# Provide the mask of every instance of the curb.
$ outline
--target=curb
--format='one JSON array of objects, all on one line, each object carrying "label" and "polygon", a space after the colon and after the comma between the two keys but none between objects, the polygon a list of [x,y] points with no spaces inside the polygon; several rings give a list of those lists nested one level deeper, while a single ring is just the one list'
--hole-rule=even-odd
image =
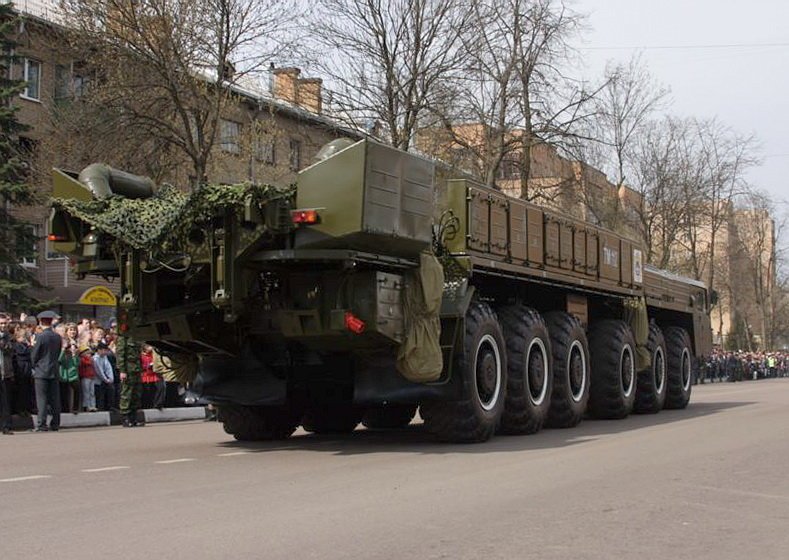
[{"label": "curb", "polygon": [[[173,422],[204,419],[208,417],[207,407],[197,407],[166,408],[161,410],[153,409],[137,410],[137,419],[141,422],[150,423]],[[64,429],[71,428],[114,426],[121,425],[122,421],[121,415],[117,412],[98,411],[100,412],[82,412],[78,414],[68,413],[61,413],[61,420],[60,427]],[[34,427],[37,417],[33,415],[26,417],[16,415],[12,416],[12,428],[16,431],[30,430]]]}]

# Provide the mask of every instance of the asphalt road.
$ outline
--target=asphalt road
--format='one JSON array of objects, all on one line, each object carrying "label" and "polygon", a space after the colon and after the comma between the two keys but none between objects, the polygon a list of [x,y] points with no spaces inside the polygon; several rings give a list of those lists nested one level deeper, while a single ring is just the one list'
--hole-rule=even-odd
[{"label": "asphalt road", "polygon": [[113,427],[0,437],[0,557],[4,559],[254,559],[500,558],[581,559],[789,559],[789,379],[696,387],[690,408],[616,421],[586,421],[572,430],[550,430],[526,437],[498,437],[486,444],[465,446],[437,444],[417,426],[388,434],[358,430],[350,436],[329,438],[300,434],[281,444],[242,444],[234,442],[216,423],[193,422],[128,429]]}]

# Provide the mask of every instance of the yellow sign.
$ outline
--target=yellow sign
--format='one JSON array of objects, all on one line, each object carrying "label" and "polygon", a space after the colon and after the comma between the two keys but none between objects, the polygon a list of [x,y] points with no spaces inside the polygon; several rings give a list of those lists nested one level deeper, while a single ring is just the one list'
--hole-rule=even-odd
[{"label": "yellow sign", "polygon": [[78,303],[87,305],[102,306],[117,306],[117,301],[116,297],[106,286],[95,286],[85,291],[78,300]]}]

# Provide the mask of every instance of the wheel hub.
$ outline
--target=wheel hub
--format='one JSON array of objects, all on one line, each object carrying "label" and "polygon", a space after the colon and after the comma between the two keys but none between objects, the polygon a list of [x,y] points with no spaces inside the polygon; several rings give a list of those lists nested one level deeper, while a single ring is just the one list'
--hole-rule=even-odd
[{"label": "wheel hub", "polygon": [[658,346],[658,351],[656,351],[653,358],[654,362],[654,367],[653,371],[654,377],[655,387],[658,394],[663,392],[665,380],[665,365],[664,356],[662,350]]},{"label": "wheel hub", "polygon": [[620,374],[623,393],[626,397],[630,395],[633,389],[634,373],[634,365],[632,352],[629,346],[624,346],[621,361],[621,369]]},{"label": "wheel hub", "polygon": [[579,403],[582,398],[586,383],[586,361],[580,344],[577,340],[572,343],[570,351],[568,368],[570,387],[573,400]]},{"label": "wheel hub", "polygon": [[491,335],[484,335],[478,344],[475,357],[475,376],[477,395],[482,408],[486,410],[493,410],[498,400],[501,389],[502,375],[501,359],[496,341]]},{"label": "wheel hub", "polygon": [[535,339],[530,346],[528,356],[527,379],[529,395],[533,403],[537,405],[541,404],[545,398],[548,372],[547,368],[546,351],[544,346],[539,339]]},{"label": "wheel hub", "polygon": [[691,375],[691,364],[690,355],[686,347],[682,353],[681,373],[682,377],[682,384],[683,390],[687,391],[690,387]]}]

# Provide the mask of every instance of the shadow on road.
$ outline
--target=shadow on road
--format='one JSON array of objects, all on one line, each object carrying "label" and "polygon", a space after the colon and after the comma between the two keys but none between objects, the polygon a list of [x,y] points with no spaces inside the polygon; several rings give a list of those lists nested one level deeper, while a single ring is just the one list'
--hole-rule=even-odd
[{"label": "shadow on road", "polygon": [[414,423],[404,429],[392,430],[378,430],[358,429],[351,434],[331,435],[299,434],[285,441],[267,442],[245,442],[229,441],[218,444],[223,448],[241,449],[261,453],[293,449],[347,455],[392,452],[435,454],[506,452],[558,448],[593,441],[602,436],[624,432],[632,432],[712,415],[731,409],[751,405],[755,402],[738,401],[734,402],[711,402],[693,403],[685,410],[665,410],[656,415],[634,415],[622,420],[602,420],[586,419],[576,428],[557,430],[543,430],[537,434],[526,436],[497,436],[483,444],[449,444],[440,442],[419,423]]}]

